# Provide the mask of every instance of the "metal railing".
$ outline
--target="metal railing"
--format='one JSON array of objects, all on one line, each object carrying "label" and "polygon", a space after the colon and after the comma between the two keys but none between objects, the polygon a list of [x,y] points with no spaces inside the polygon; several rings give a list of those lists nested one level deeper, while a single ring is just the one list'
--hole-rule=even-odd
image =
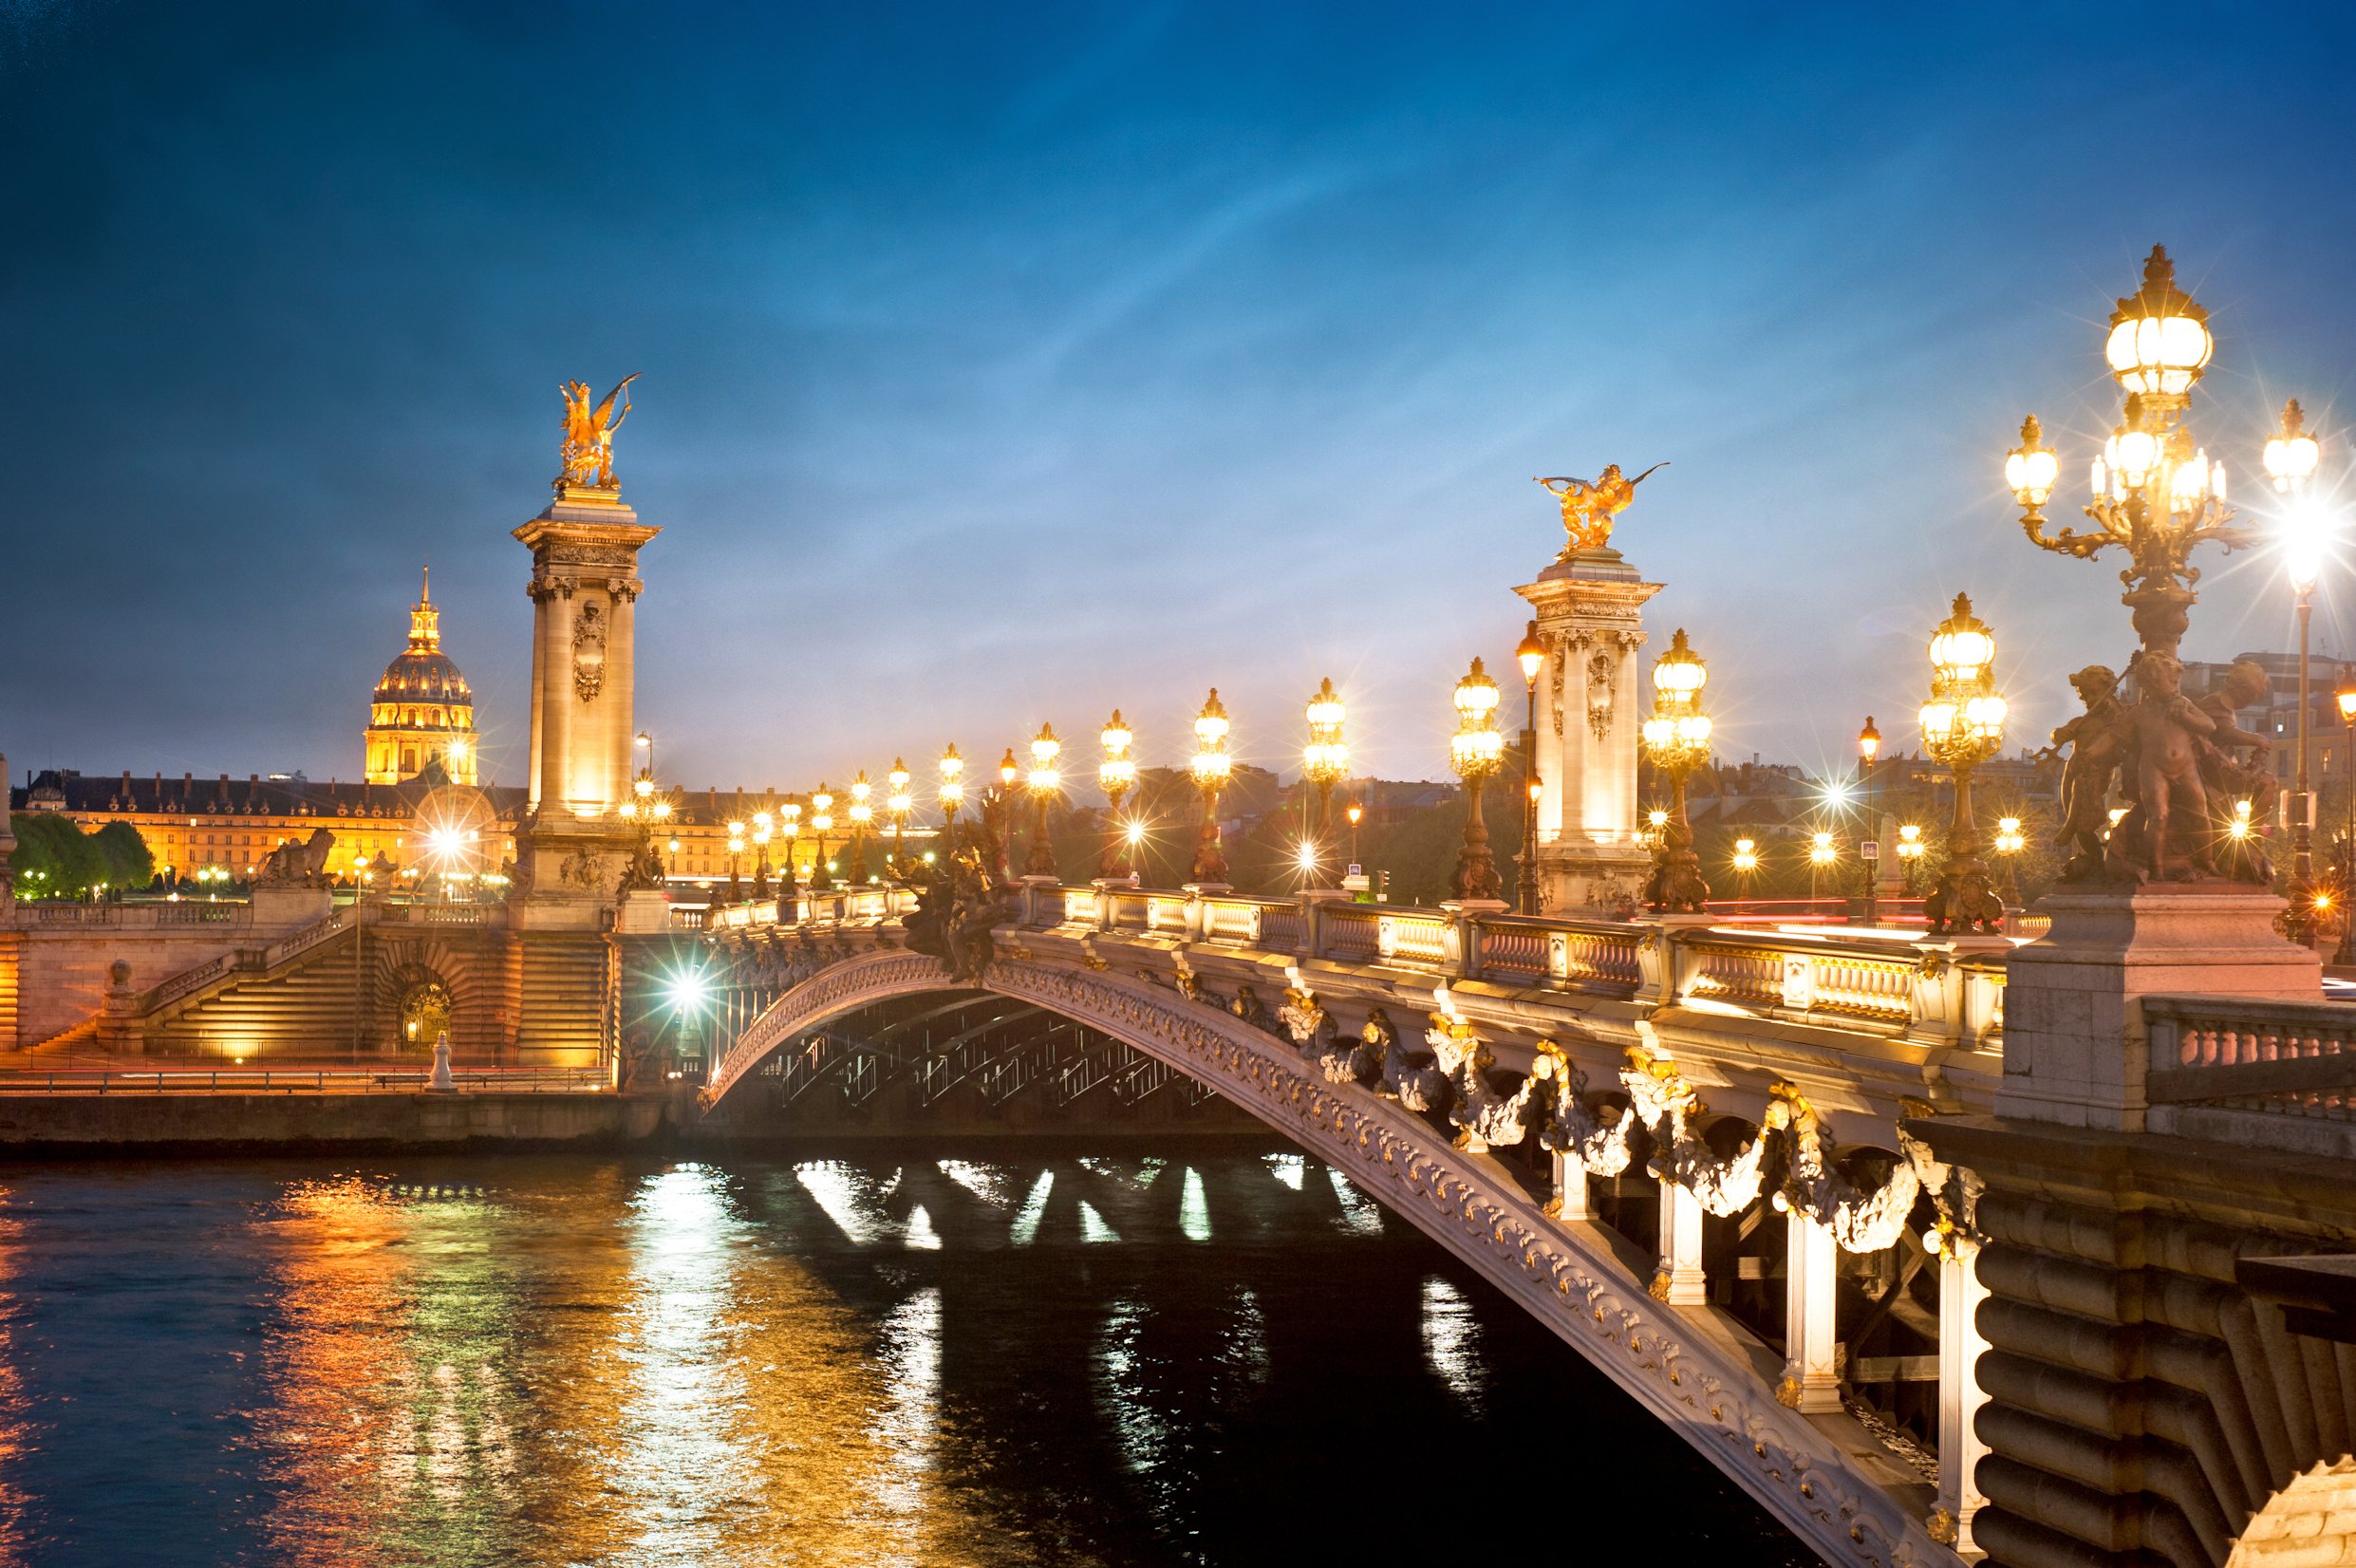
[{"label": "metal railing", "polygon": [[[328,1094],[421,1093],[428,1091],[431,1070],[421,1067],[390,1069],[338,1068],[98,1070],[0,1073],[0,1094]],[[453,1085],[458,1092],[598,1092],[612,1089],[610,1072],[602,1068],[574,1069],[453,1069]]]}]

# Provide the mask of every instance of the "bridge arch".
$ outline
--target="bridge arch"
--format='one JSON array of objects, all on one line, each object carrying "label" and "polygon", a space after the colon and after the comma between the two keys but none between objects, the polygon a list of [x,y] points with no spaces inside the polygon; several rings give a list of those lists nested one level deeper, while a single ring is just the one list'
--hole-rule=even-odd
[{"label": "bridge arch", "polygon": [[[1358,1187],[1464,1260],[1711,1461],[1828,1561],[1883,1568],[1954,1560],[1825,1430],[1777,1402],[1771,1390],[1740,1355],[1654,1300],[1600,1235],[1547,1218],[1541,1204],[1487,1158],[1463,1152],[1420,1117],[1359,1086],[1332,1084],[1295,1048],[1228,1012],[1141,980],[1067,963],[1004,957],[991,963],[980,988],[1040,1006],[1100,1031],[1185,1073],[1339,1169]],[[959,989],[933,957],[888,949],[835,961],[783,992],[716,1061],[704,1100],[713,1107],[788,1042],[838,1016],[891,998]]]}]

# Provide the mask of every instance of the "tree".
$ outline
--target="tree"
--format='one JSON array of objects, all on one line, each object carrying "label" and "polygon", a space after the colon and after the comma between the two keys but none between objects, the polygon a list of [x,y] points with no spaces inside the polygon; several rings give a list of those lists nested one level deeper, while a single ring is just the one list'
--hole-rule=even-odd
[{"label": "tree", "polygon": [[118,891],[146,886],[155,876],[152,853],[136,829],[126,823],[110,824],[96,834],[86,834],[68,817],[59,812],[15,813],[10,822],[19,846],[11,860],[20,897],[82,897],[102,885]]}]

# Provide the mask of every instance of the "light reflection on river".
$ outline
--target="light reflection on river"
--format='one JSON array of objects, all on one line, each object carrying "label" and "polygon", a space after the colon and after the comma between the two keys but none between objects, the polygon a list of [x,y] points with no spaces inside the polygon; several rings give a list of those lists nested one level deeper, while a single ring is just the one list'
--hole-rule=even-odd
[{"label": "light reflection on river", "polygon": [[[1551,1338],[1317,1162],[1293,1154],[972,1157],[657,1164],[575,1157],[13,1167],[0,1171],[0,1564],[799,1564],[1235,1563],[1275,1556],[1262,1521],[1272,1508],[1351,1507],[1390,1552],[1561,1553],[1561,1520],[1610,1518],[1633,1476],[1681,1505],[1649,1513],[1648,1554],[1734,1563],[1808,1561],[1723,1482]],[[1543,1454],[1550,1485],[1540,1508],[1523,1484]]]}]

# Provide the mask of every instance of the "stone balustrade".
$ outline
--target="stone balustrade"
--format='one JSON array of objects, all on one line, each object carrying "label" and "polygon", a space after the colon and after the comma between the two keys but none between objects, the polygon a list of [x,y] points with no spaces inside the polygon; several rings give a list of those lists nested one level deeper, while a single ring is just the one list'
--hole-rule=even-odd
[{"label": "stone balustrade", "polygon": [[2330,1001],[2298,1002],[2230,997],[2154,996],[2141,1002],[2149,1055],[2145,1088],[2149,1129],[2309,1153],[2356,1158],[2356,1005]]}]

